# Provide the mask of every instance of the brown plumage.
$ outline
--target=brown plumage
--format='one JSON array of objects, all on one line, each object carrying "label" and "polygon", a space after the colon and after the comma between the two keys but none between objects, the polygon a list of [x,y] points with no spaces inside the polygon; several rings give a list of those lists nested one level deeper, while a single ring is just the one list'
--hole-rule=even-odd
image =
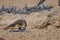
[{"label": "brown plumage", "polygon": [[18,25],[18,29],[21,30],[26,28],[27,26],[27,24],[25,20],[24,19],[20,19],[18,20],[13,23],[9,25],[5,28],[3,29],[5,30],[10,29],[14,29],[15,26]]}]

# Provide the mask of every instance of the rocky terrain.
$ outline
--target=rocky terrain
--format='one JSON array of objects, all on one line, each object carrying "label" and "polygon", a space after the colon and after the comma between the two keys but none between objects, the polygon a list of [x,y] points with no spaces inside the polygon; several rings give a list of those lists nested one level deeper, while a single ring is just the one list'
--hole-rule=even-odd
[{"label": "rocky terrain", "polygon": [[[13,13],[8,14],[10,13],[2,12],[2,13],[0,13],[0,40],[60,40],[60,6],[58,6],[58,0],[47,0],[44,3],[46,3],[48,6],[52,6],[53,8],[49,11],[48,10],[43,10],[39,12],[33,12],[29,14],[13,14]],[[24,2],[24,0],[17,0],[15,1],[13,0],[12,2],[11,0],[7,0],[5,1],[5,0],[0,0],[0,4],[2,6],[2,5],[5,5],[5,6],[12,6],[12,5],[17,6],[18,8],[21,8],[22,7],[23,9],[24,5],[25,5],[24,3],[27,3],[28,6],[31,7],[37,5],[39,0],[32,0],[32,1],[29,0],[25,0],[25,2]],[[8,25],[13,24],[16,20],[24,19],[26,22],[27,23],[26,31],[23,32],[9,32],[10,30],[13,30],[13,29],[7,29],[7,30],[4,30],[4,28],[6,28]],[[18,26],[15,27],[15,28],[18,28]],[[23,4],[22,2],[24,2]],[[3,2],[5,2],[3,3]],[[33,2],[31,3],[31,2]],[[56,2],[54,3],[54,2]],[[31,4],[33,4],[31,5]],[[2,13],[4,13],[2,14]],[[10,1],[10,2],[9,2]],[[21,1],[21,2],[20,1]],[[36,3],[36,4],[35,4]],[[18,5],[17,4],[18,4]],[[14,30],[15,30],[15,29]]]}]

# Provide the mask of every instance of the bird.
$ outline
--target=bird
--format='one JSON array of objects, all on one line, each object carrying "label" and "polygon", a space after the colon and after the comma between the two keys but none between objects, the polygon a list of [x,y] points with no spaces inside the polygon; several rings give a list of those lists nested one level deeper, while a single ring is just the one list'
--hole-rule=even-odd
[{"label": "bird", "polygon": [[[11,28],[14,29],[15,26],[18,27],[17,29],[20,30],[26,30],[27,24],[25,20],[24,19],[21,19],[17,20],[13,23],[9,25],[5,28],[3,29],[6,30]],[[16,26],[16,25],[17,25],[18,26]]]}]

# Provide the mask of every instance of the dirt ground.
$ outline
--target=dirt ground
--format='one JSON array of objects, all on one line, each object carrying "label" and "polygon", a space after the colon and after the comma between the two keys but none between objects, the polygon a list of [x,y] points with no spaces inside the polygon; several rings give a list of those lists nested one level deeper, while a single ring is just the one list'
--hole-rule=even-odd
[{"label": "dirt ground", "polygon": [[[45,11],[47,10],[40,12],[34,12],[29,15],[25,15],[23,14],[24,15],[20,14],[22,15],[17,14],[15,15],[11,14],[1,15],[0,18],[0,40],[60,40],[60,7],[57,6],[57,1],[59,0],[47,0],[43,3],[45,3],[50,6],[51,6],[55,7],[50,11]],[[9,6],[13,6],[11,5],[16,6],[19,8],[23,8],[26,2],[28,6],[31,7],[36,5],[39,1],[40,0],[0,0],[0,8],[2,5]],[[6,30],[2,29],[4,28],[8,25],[12,23],[17,20],[19,19],[25,19],[27,23],[27,26],[26,31],[22,32],[9,32],[10,29]],[[47,24],[49,20],[50,24],[49,25]],[[9,17],[9,18],[8,19],[8,17]]]}]

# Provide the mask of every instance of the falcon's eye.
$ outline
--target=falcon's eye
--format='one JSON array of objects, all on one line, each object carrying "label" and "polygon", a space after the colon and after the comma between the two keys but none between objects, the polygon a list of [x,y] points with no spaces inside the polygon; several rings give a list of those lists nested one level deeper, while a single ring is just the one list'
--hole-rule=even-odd
[{"label": "falcon's eye", "polygon": [[17,28],[20,30],[21,30],[21,27]]}]

